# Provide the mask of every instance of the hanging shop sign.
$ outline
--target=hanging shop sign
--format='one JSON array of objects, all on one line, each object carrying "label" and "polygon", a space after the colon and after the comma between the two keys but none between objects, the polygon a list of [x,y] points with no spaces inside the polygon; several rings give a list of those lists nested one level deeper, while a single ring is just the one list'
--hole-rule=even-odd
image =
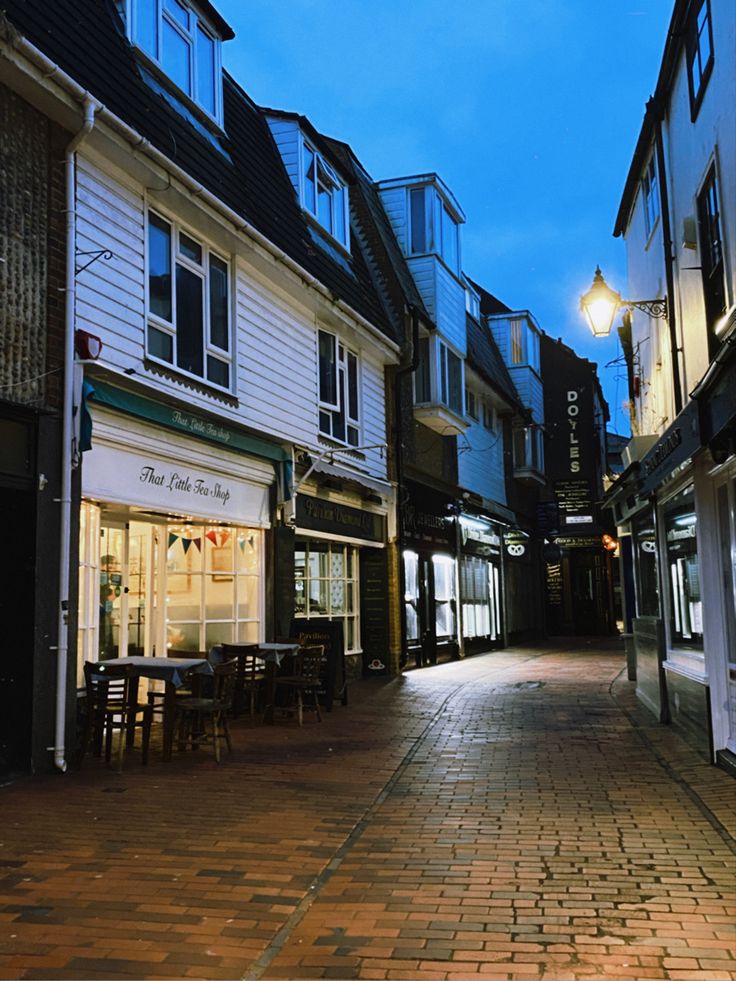
[{"label": "hanging shop sign", "polygon": [[163,513],[189,515],[230,522],[265,526],[268,522],[268,489],[230,475],[199,467],[188,461],[177,461],[152,454],[143,454],[126,447],[109,445],[98,441],[85,456],[83,476],[83,492],[86,497]]},{"label": "hanging shop sign", "polygon": [[385,516],[373,512],[352,507],[339,503],[306,495],[299,493],[296,498],[296,522],[299,529],[316,531],[340,537],[364,540],[368,542],[381,543],[385,542]]},{"label": "hanging shop sign", "polygon": [[501,538],[491,525],[474,519],[469,522],[461,517],[460,522],[460,528],[462,548],[465,553],[485,557],[499,557],[501,553]]},{"label": "hanging shop sign", "polygon": [[583,479],[556,480],[554,487],[563,526],[580,525],[593,525],[595,518],[595,507],[593,499],[591,480]]}]

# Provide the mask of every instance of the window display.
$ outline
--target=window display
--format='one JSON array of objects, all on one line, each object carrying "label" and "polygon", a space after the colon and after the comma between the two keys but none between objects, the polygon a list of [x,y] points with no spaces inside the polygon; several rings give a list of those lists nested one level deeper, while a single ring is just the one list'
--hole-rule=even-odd
[{"label": "window display", "polygon": [[358,556],[356,547],[320,540],[298,540],[295,545],[295,616],[308,619],[323,617],[340,621],[344,624],[345,653],[352,653],[358,650],[360,645],[359,636]]},{"label": "window display", "polygon": [[664,508],[664,520],[669,589],[670,594],[669,613],[670,640],[672,644],[690,647],[702,647],[702,606],[696,532],[696,518],[692,486],[674,497]]}]

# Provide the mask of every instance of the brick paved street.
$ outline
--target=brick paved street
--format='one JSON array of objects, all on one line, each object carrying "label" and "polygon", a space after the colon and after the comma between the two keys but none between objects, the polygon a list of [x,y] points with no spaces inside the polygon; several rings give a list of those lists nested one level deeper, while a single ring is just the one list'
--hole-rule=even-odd
[{"label": "brick paved street", "polygon": [[0,978],[329,978],[516,979],[613,978],[736,979],[735,781],[704,762],[639,708],[624,674],[622,653],[585,646],[514,649],[354,686],[349,707],[338,707],[319,724],[237,727],[234,752],[218,768],[207,751],[177,756],[169,766],[155,757],[146,771],[131,754],[120,776],[91,759],[81,771],[17,783],[0,790]]}]

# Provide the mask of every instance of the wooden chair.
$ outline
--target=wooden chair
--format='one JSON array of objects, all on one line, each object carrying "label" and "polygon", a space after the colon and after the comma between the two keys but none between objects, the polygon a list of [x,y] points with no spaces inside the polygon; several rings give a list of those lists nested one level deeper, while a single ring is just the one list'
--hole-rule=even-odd
[{"label": "wooden chair", "polygon": [[[163,721],[165,694],[164,690],[152,689],[147,694],[148,702],[152,707],[153,715]],[[192,675],[185,685],[176,690],[176,697],[189,697],[200,694],[201,675]],[[171,658],[196,658],[207,660],[209,655],[207,651],[187,651],[175,649],[167,649],[165,656]]]},{"label": "wooden chair", "polygon": [[234,686],[233,707],[233,714],[236,718],[247,704],[251,726],[254,724],[256,711],[265,683],[266,676],[265,663],[258,655],[259,645],[225,644],[221,645],[224,659],[236,659],[237,663],[236,681]]},{"label": "wooden chair", "polygon": [[296,710],[299,726],[303,725],[303,714],[305,699],[309,697],[311,705],[316,713],[318,721],[321,721],[318,693],[321,686],[321,676],[324,657],[324,645],[303,646],[293,658],[291,674],[279,675],[276,679],[276,691],[283,690],[292,703],[296,702]]},{"label": "wooden chair", "polygon": [[[232,706],[233,692],[236,679],[237,661],[233,659],[215,665],[211,697],[190,696],[177,698],[176,705],[179,750],[184,750],[188,745],[194,749],[207,742],[212,741],[216,760],[220,763],[220,740],[224,738],[230,753],[232,749],[228,720],[227,716]],[[207,720],[209,720],[210,732],[207,731]]]},{"label": "wooden chair", "polygon": [[147,765],[153,709],[149,703],[138,701],[139,679],[127,665],[109,665],[89,661],[84,663],[87,709],[86,721],[79,755],[80,761],[93,743],[96,756],[101,754],[103,737],[105,748],[105,759],[108,764],[111,760],[113,732],[120,732],[117,765],[117,770],[121,771],[126,748],[133,745],[136,728],[142,728],[142,763]]}]

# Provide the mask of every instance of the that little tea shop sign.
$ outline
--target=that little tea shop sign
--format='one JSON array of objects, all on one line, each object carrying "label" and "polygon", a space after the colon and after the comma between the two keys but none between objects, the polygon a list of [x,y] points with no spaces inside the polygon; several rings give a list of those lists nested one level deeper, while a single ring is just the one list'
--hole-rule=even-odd
[{"label": "that little tea shop sign", "polygon": [[195,466],[185,461],[181,462],[98,443],[89,453],[84,476],[85,493],[101,500],[145,508],[150,510],[262,525],[267,521],[267,489],[236,476]]}]

